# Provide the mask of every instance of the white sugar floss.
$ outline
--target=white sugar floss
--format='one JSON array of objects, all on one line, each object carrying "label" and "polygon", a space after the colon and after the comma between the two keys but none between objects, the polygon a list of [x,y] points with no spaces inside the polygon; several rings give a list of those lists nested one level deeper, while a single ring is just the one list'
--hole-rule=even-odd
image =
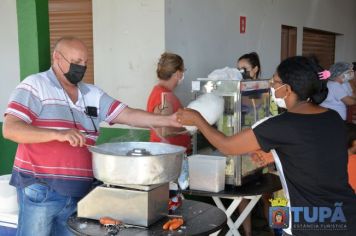
[{"label": "white sugar floss", "polygon": [[[197,99],[189,103],[187,107],[195,110],[199,112],[210,125],[215,124],[223,113],[224,109],[224,99],[220,96],[217,95],[213,93],[205,93],[197,98]],[[185,126],[185,127],[188,131],[192,133],[196,131],[198,127],[192,126]]]}]

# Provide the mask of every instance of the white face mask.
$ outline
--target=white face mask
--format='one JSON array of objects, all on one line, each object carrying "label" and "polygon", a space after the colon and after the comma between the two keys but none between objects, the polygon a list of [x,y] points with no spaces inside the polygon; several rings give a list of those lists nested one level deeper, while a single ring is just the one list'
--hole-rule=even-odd
[{"label": "white face mask", "polygon": [[343,83],[345,83],[351,80],[352,78],[353,80],[353,78],[350,73],[346,73],[344,74],[343,75]]},{"label": "white face mask", "polygon": [[178,81],[178,85],[179,85],[183,82],[184,78],[184,74],[183,72],[182,78]]},{"label": "white face mask", "polygon": [[276,104],[277,106],[281,108],[286,108],[284,109],[288,108],[286,106],[285,100],[284,100],[286,96],[283,98],[276,98],[275,96],[275,92],[281,88],[287,84],[285,84],[281,86],[276,89],[275,90],[272,86],[271,89],[270,87],[272,99]]}]

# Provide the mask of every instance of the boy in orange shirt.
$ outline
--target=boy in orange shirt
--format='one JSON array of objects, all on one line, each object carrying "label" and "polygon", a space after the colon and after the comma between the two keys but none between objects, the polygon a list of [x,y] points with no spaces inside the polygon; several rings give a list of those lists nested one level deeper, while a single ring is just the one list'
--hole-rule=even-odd
[{"label": "boy in orange shirt", "polygon": [[356,125],[352,123],[349,123],[345,126],[347,126],[347,132],[348,152],[349,156],[348,163],[348,169],[349,179],[349,183],[356,193]]}]

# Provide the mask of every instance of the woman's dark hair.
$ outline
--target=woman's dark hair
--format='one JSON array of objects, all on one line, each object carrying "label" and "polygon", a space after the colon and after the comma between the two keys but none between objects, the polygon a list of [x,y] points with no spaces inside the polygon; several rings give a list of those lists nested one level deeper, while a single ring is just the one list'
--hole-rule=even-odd
[{"label": "woman's dark hair", "polygon": [[258,70],[256,74],[256,78],[259,78],[261,73],[261,67],[259,57],[257,53],[255,52],[250,52],[252,53],[245,54],[241,56],[238,60],[239,61],[243,59],[247,60],[251,65],[253,69],[254,68],[257,66],[258,66]]},{"label": "woman's dark hair", "polygon": [[161,56],[157,65],[157,69],[156,72],[159,79],[164,80],[169,80],[174,73],[179,70],[180,71],[184,71],[184,63],[182,57],[176,54],[172,53],[164,52]]},{"label": "woman's dark hair", "polygon": [[285,83],[289,85],[294,93],[296,93],[300,101],[304,101],[308,100],[315,104],[319,104],[325,100],[328,94],[327,80],[320,80],[318,73],[323,70],[321,66],[317,64],[312,60],[306,57],[300,56],[296,56],[285,59],[280,64],[277,68],[277,72],[283,83]]}]

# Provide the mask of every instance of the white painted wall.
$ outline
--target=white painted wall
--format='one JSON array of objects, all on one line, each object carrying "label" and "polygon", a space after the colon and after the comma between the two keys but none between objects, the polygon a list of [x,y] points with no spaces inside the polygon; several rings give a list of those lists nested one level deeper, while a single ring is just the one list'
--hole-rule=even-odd
[{"label": "white painted wall", "polygon": [[96,84],[113,97],[117,98],[132,107],[145,109],[147,99],[152,88],[156,82],[156,73],[155,75],[156,64],[165,47],[164,26],[164,0],[93,0],[93,25],[94,47],[94,79]]},{"label": "white painted wall", "polygon": [[[303,27],[318,29],[343,34],[343,36],[338,36],[336,44],[336,60],[356,61],[356,0],[350,0],[218,0],[165,0],[165,35],[166,49],[182,56],[188,69],[186,73],[186,79],[176,93],[186,105],[191,97],[190,92],[191,88],[190,81],[200,77],[205,77],[214,69],[226,66],[234,66],[238,57],[251,51],[256,51],[260,56],[262,67],[262,77],[266,78],[271,77],[280,60],[281,24],[298,27],[297,53],[301,55],[302,47]],[[247,16],[246,34],[239,34],[239,16]]]},{"label": "white painted wall", "polygon": [[[0,15],[2,19],[0,22],[0,30],[1,34],[0,45],[0,73],[1,71],[0,80],[0,113],[3,114],[7,106],[8,101],[11,93],[20,81],[19,55],[17,23],[16,1],[12,0],[0,0]],[[3,115],[0,115],[0,122],[4,121],[3,120]]]},{"label": "white painted wall", "polygon": [[[335,32],[343,35],[338,37],[336,44],[336,60],[356,61],[356,0],[350,0],[193,0],[93,0],[94,53],[95,83],[113,96],[134,107],[145,108],[147,98],[152,87],[156,81],[155,73],[156,63],[160,55],[165,49],[181,54],[188,69],[185,80],[177,93],[185,104],[190,100],[190,80],[207,75],[213,69],[225,66],[234,66],[237,57],[244,53],[256,50],[261,56],[263,77],[270,77],[279,61],[280,53],[280,28],[282,24],[298,27],[298,54],[302,49],[302,27],[307,27]],[[0,22],[1,37],[0,42],[0,112],[4,111],[11,92],[20,80],[18,39],[16,9],[16,0],[0,0],[0,14],[4,20]],[[247,29],[246,34],[239,34],[239,15],[247,16]],[[4,117],[0,116],[0,122]]]}]

